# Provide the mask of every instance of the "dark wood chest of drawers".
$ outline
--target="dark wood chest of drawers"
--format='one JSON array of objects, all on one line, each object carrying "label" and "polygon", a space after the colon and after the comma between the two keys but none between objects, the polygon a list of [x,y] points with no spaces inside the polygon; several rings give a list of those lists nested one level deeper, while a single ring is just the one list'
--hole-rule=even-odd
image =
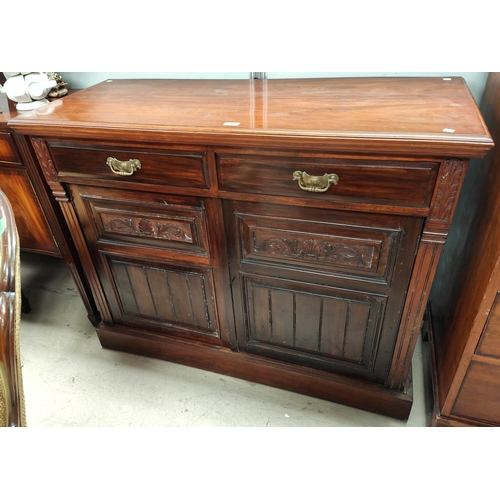
[{"label": "dark wood chest of drawers", "polygon": [[97,331],[103,346],[187,364],[406,419],[411,408],[411,360],[439,256],[450,226],[469,157],[485,155],[493,143],[463,79],[386,79],[263,80],[259,81],[108,81],[69,97],[51,115],[28,114],[11,122],[12,127],[30,138],[52,192],[61,205],[102,319]]},{"label": "dark wood chest of drawers", "polygon": [[8,101],[5,94],[0,93],[0,188],[4,191],[13,207],[22,250],[56,256],[60,257],[60,251],[50,225],[54,218],[48,191],[45,186],[32,153],[21,136],[15,134],[8,126],[8,121],[18,115],[12,102]]},{"label": "dark wood chest of drawers", "polygon": [[497,145],[488,154],[484,159],[471,162],[457,210],[455,221],[445,246],[443,256],[437,271],[437,279],[430,296],[432,328],[431,338],[435,403],[434,426],[500,426],[500,420],[500,149],[497,144],[500,139],[500,73],[490,73],[481,106],[485,120]]}]

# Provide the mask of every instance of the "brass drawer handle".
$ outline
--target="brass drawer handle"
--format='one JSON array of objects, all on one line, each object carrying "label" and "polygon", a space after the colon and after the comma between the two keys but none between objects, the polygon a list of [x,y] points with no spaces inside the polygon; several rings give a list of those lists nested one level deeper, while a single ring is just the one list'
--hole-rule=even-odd
[{"label": "brass drawer handle", "polygon": [[329,188],[331,183],[337,185],[339,180],[339,176],[335,173],[329,174],[325,174],[322,176],[314,176],[308,175],[306,172],[296,171],[293,174],[293,180],[299,181],[298,182],[299,187],[303,190],[311,192],[326,192]]},{"label": "brass drawer handle", "polygon": [[120,161],[115,158],[108,157],[106,163],[110,168],[112,172],[118,175],[125,176],[129,176],[133,174],[137,170],[141,168],[141,164],[139,160],[133,159],[128,160],[130,161]]}]

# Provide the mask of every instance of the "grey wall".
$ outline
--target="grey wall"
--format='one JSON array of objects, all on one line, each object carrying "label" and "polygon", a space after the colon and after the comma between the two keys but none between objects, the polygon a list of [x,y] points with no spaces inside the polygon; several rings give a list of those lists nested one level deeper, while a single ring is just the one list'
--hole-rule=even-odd
[{"label": "grey wall", "polygon": [[[185,72],[181,73],[167,72],[62,72],[61,74],[70,87],[74,89],[82,89],[108,79],[143,78],[177,78],[181,79],[188,78],[211,79],[248,79],[250,72]],[[477,103],[481,101],[488,74],[487,72],[364,72],[353,72],[349,73],[329,72],[268,72],[268,78],[331,77],[341,77],[394,76],[462,76],[466,81]]]},{"label": "grey wall", "polygon": [[60,72],[61,75],[70,88],[77,89],[82,89],[98,83],[108,79],[136,79],[140,78],[149,79],[160,79],[164,78],[177,79],[248,79],[251,72],[173,72]]}]

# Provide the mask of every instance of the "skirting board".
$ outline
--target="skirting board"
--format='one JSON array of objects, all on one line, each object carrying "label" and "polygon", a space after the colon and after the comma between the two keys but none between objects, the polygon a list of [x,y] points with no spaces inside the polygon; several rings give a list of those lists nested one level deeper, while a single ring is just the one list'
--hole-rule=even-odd
[{"label": "skirting board", "polygon": [[102,347],[165,360],[238,378],[326,400],[402,420],[406,420],[410,413],[413,401],[411,376],[408,379],[404,391],[396,391],[371,383],[321,371],[230,350],[173,338],[157,338],[154,334],[121,326],[115,327],[102,325],[96,330]]}]

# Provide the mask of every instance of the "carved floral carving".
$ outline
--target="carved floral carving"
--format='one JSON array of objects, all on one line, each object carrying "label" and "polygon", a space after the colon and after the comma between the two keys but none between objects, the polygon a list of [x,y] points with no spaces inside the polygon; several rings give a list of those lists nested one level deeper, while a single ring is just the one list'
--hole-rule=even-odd
[{"label": "carved floral carving", "polygon": [[44,140],[39,138],[31,138],[31,142],[33,146],[39,161],[41,167],[47,181],[50,182],[56,182],[57,178],[57,173],[53,165],[51,157],[47,147]]},{"label": "carved floral carving", "polygon": [[463,174],[465,165],[463,161],[458,159],[451,159],[446,161],[440,178],[438,184],[437,193],[432,210],[431,219],[446,222],[450,222]]},{"label": "carved floral carving", "polygon": [[354,246],[343,243],[336,244],[311,238],[306,239],[270,238],[259,239],[257,238],[255,242],[255,252],[259,253],[311,260],[321,261],[343,265],[366,268],[371,268],[372,264],[374,251],[373,247],[365,245]]},{"label": "carved floral carving", "polygon": [[139,236],[143,236],[158,239],[180,241],[191,243],[193,240],[189,225],[187,224],[182,225],[178,223],[161,221],[162,220],[154,220],[138,217],[121,217],[111,216],[107,214],[101,214],[104,228],[107,231]]},{"label": "carved floral carving", "polygon": [[48,148],[44,140],[40,138],[35,137],[30,139],[39,162],[41,168],[48,185],[50,186],[54,198],[59,202],[68,202],[69,200],[68,195],[63,187],[57,181],[57,171],[54,165]]}]

